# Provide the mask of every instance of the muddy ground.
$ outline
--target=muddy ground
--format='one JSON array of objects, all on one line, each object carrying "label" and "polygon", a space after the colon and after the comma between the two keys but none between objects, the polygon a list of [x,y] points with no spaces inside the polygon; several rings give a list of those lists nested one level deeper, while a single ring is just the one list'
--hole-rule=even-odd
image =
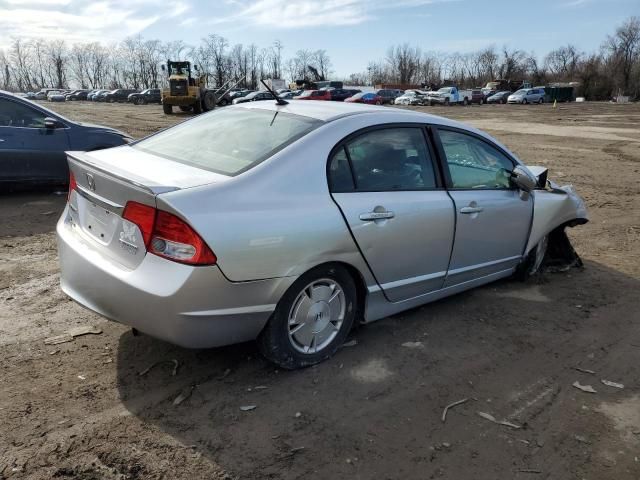
[{"label": "muddy ground", "polygon": [[[260,357],[252,343],[205,351],[184,350],[145,336],[135,338],[128,328],[105,320],[68,300],[60,291],[54,229],[66,196],[49,192],[0,196],[0,478],[148,479],[298,479],[536,479],[640,479],[640,105],[583,104],[530,106],[434,107],[423,110],[465,121],[491,132],[529,164],[545,164],[558,183],[573,183],[586,200],[592,222],[570,231],[570,236],[585,265],[584,269],[552,274],[525,283],[509,280],[482,287],[363,327],[351,334],[357,345],[341,349],[334,358],[313,368],[295,372],[279,371]],[[71,118],[117,127],[138,138],[189,116],[163,116],[160,107],[78,103],[48,105]],[[86,325],[99,327],[103,332],[50,347],[43,339]],[[477,413],[483,412],[521,427],[516,429],[488,421]],[[445,423],[441,418],[445,406],[463,399],[468,401],[450,409]],[[597,390],[588,394],[571,386],[576,380]],[[623,389],[603,385],[603,379],[625,384]],[[190,395],[183,403],[173,405],[180,393]],[[245,405],[256,405],[254,411],[240,411]],[[143,374],[155,362],[166,362]],[[405,342],[422,342],[412,349]],[[173,376],[173,359],[180,365]]]}]

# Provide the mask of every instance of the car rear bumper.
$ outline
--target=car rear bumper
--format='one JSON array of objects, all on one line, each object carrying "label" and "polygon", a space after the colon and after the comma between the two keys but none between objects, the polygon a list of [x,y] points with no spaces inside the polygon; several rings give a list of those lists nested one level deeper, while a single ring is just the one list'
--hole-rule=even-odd
[{"label": "car rear bumper", "polygon": [[217,266],[194,267],[172,262],[148,253],[139,266],[132,270],[100,254],[96,244],[73,225],[67,214],[68,206],[57,225],[57,234],[62,290],[75,301],[107,318],[132,327],[152,336],[187,348],[207,348],[254,340],[266,323],[283,293],[296,278],[291,277],[243,282],[229,282]]}]

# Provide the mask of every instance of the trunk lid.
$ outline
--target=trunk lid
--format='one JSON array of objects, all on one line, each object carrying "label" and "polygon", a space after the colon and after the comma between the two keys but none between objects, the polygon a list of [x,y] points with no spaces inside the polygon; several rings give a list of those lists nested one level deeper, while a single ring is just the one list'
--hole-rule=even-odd
[{"label": "trunk lid", "polygon": [[76,232],[91,243],[95,250],[129,269],[133,269],[138,266],[146,254],[146,250],[142,234],[137,225],[123,218],[125,206],[130,201],[150,206],[156,208],[156,196],[163,193],[201,185],[225,181],[228,177],[179,163],[125,146],[93,152],[67,152],[69,168],[75,179],[76,185],[69,198],[69,214],[72,225]]}]

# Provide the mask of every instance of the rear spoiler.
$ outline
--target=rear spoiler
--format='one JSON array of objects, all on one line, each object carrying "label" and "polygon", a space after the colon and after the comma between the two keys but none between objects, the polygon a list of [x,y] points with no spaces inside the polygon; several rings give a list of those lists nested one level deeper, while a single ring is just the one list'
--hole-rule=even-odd
[{"label": "rear spoiler", "polygon": [[99,161],[92,157],[89,152],[75,151],[66,151],[65,153],[67,156],[70,169],[71,171],[71,163],[76,162],[97,171],[102,174],[124,183],[130,184],[143,191],[154,196],[172,191],[179,190],[179,187],[171,186],[149,186],[132,179],[130,173],[126,176],[118,174],[117,170],[111,167],[107,170],[101,165]]}]

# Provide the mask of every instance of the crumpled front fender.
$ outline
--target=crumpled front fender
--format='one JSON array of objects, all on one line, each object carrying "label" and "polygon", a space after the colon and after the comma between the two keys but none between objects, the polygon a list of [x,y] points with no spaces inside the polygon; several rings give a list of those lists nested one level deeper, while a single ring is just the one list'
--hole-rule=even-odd
[{"label": "crumpled front fender", "polygon": [[573,226],[586,223],[589,219],[584,202],[571,185],[560,186],[549,180],[549,189],[541,189],[533,191],[534,199],[534,210],[533,219],[529,241],[525,250],[525,255],[540,242],[543,237],[562,225]]}]

